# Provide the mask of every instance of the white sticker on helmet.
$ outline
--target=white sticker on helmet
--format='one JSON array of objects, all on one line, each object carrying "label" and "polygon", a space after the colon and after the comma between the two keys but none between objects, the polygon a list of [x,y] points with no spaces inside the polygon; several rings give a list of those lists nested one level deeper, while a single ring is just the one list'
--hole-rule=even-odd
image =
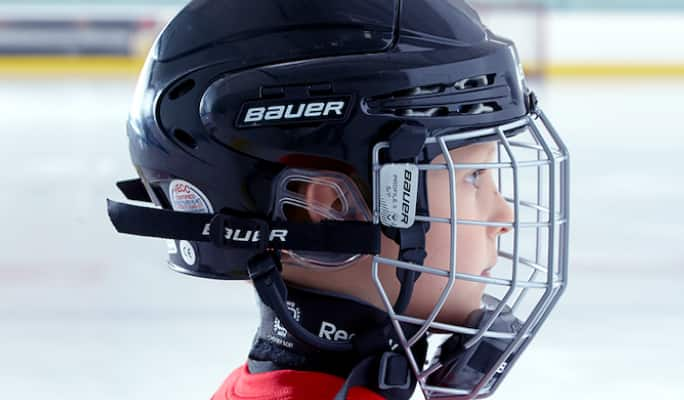
[{"label": "white sticker on helmet", "polygon": [[385,164],[380,168],[379,185],[379,210],[381,223],[386,226],[400,228],[407,228],[413,225],[415,221],[417,197],[419,173],[417,165],[411,164]]},{"label": "white sticker on helmet", "polygon": [[193,266],[196,261],[196,254],[194,249],[191,243],[187,241],[180,241],[179,243],[180,249],[180,253],[184,262],[189,266]]},{"label": "white sticker on helmet", "polygon": [[169,186],[169,200],[174,211],[178,211],[194,213],[213,213],[213,208],[207,197],[196,187],[190,183],[182,180],[173,180]]},{"label": "white sticker on helmet", "polygon": [[175,240],[169,239],[167,239],[166,242],[167,246],[167,250],[168,254],[176,254],[178,253],[178,249],[177,249]]}]

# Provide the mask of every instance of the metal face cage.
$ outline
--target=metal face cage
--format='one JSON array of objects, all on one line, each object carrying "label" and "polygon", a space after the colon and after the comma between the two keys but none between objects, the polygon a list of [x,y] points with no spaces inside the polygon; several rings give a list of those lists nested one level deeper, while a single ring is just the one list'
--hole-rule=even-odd
[{"label": "metal face cage", "polygon": [[[416,164],[423,180],[429,171],[439,170],[448,172],[450,212],[448,216],[416,215],[414,220],[448,225],[451,238],[448,265],[419,265],[375,255],[372,264],[373,279],[425,397],[429,399],[442,398],[467,399],[488,397],[495,392],[513,365],[535,336],[564,291],[567,284],[569,196],[569,155],[565,145],[543,112],[538,109],[525,117],[510,123],[489,128],[436,135],[426,139],[425,145],[438,145],[445,162],[441,163],[422,162]],[[501,348],[489,366],[464,385],[436,384],[429,378],[445,367],[438,358],[419,366],[411,350],[421,338],[428,336],[431,344],[444,333],[462,338],[461,351],[465,352],[489,340],[495,340]],[[489,169],[495,175],[499,192],[512,209],[514,219],[508,222],[458,219],[456,171],[464,169]],[[379,273],[382,268],[401,268],[443,278],[444,285],[429,315],[416,316],[396,313]],[[459,226],[506,227],[510,232],[497,238],[497,264],[491,277],[464,273],[457,262],[457,231]],[[437,319],[459,280],[484,285],[484,296],[489,310],[476,326],[457,325]],[[482,163],[458,163],[449,152],[450,145],[478,138],[491,139],[497,143],[497,161]],[[376,144],[373,153],[373,177],[374,223],[380,223],[380,171],[385,164],[381,163],[381,153],[389,147],[388,141]],[[513,314],[519,323],[514,331],[496,331],[496,321],[505,313]],[[408,335],[401,326],[416,325],[419,331]],[[417,288],[414,297],[421,294]]]}]

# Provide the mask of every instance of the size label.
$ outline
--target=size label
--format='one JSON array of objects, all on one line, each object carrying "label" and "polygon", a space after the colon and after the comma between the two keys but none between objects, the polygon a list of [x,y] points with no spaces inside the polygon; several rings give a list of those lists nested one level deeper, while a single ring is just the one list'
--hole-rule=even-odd
[{"label": "size label", "polygon": [[381,167],[379,175],[379,210],[381,223],[386,226],[400,228],[407,228],[412,226],[415,221],[417,197],[419,173],[418,168],[415,164],[386,164]]}]

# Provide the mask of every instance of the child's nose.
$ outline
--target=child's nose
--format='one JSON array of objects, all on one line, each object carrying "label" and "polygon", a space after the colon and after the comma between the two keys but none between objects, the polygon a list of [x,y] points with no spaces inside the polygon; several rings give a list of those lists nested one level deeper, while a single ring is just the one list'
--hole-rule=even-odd
[{"label": "child's nose", "polygon": [[[513,208],[504,198],[497,190],[495,193],[495,205],[492,216],[490,220],[493,222],[509,223],[513,223],[514,219],[514,213]],[[491,232],[492,238],[500,235],[505,234],[511,231],[511,227],[493,227]]]}]

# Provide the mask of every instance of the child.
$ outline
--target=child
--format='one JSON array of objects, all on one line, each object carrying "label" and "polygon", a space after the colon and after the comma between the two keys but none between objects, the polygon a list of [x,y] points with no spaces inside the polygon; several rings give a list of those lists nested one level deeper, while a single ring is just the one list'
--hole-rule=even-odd
[{"label": "child", "polygon": [[118,184],[129,199],[154,202],[162,210],[109,202],[110,217],[119,232],[169,238],[169,264],[175,271],[211,279],[250,279],[258,295],[261,322],[246,364],[234,371],[214,396],[213,400],[272,399],[409,399],[418,383],[425,398],[475,398],[493,393],[562,294],[567,270],[568,152],[526,86],[513,44],[489,32],[465,2],[440,0],[266,1],[192,1],[162,32],[140,78],[129,123],[130,152],[141,179]]}]

